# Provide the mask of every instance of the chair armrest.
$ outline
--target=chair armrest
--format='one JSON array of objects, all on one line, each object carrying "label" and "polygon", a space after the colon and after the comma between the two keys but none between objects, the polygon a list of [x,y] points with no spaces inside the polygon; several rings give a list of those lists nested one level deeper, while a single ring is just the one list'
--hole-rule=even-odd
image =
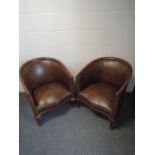
[{"label": "chair armrest", "polygon": [[[64,85],[66,85],[67,88],[72,91],[74,87],[74,82],[72,74],[65,68],[64,74],[63,72],[62,75],[61,75],[57,78],[61,77],[60,80]],[[62,79],[62,77],[63,77],[63,78]]]},{"label": "chair armrest", "polygon": [[73,96],[74,93],[74,80],[72,75],[70,78],[70,89],[72,93]]},{"label": "chair armrest", "polygon": [[127,87],[129,82],[129,79],[125,81],[123,85],[119,88],[115,94],[115,96],[121,96],[119,95],[123,94]]},{"label": "chair armrest", "polygon": [[36,107],[35,102],[31,94],[25,90],[26,96],[27,96],[31,107],[34,114],[37,115]]},{"label": "chair armrest", "polygon": [[22,78],[22,76],[20,76],[21,82],[26,95],[28,97],[32,110],[36,116],[37,113],[36,110],[36,106],[33,98],[32,95],[25,84]]},{"label": "chair armrest", "polygon": [[77,90],[76,91],[78,92],[84,88],[88,85],[94,82],[95,82],[93,75],[94,75],[94,72],[90,71],[88,66],[87,66],[79,72],[76,77],[76,88]]},{"label": "chair armrest", "polygon": [[78,75],[77,74],[76,79],[75,90],[76,96],[79,94],[80,90],[80,76]]}]

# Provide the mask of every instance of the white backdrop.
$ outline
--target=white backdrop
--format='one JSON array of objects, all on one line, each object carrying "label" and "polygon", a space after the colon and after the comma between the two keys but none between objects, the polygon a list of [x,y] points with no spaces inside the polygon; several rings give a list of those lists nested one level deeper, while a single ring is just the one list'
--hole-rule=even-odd
[{"label": "white backdrop", "polygon": [[[134,69],[135,64],[134,27],[134,0],[20,0],[20,65],[26,61],[32,58],[44,56],[57,58],[65,64],[69,68],[71,72],[75,75],[89,62],[96,58],[106,56],[114,56],[122,58],[130,62]],[[134,84],[134,72],[133,76],[128,88],[128,91],[132,91]],[[19,90],[22,91],[21,85]]]}]

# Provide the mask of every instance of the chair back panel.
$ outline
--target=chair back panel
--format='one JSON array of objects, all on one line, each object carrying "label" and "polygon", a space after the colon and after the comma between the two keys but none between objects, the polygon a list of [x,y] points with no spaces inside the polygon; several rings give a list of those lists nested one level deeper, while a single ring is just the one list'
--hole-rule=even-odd
[{"label": "chair back panel", "polygon": [[114,85],[119,88],[120,87],[122,86],[125,81],[129,78],[130,78],[131,74],[131,69],[130,65],[126,64],[128,63],[122,60],[116,59],[107,59],[106,61],[106,59],[101,63],[103,63],[102,76],[103,81],[110,83]]},{"label": "chair back panel", "polygon": [[80,76],[83,84],[82,85],[83,88],[87,85],[97,82],[106,82],[115,86],[119,88],[128,78],[130,78],[132,72],[132,68],[130,64],[127,62],[121,59],[117,58],[106,57],[104,58],[100,58],[94,61],[87,65]]},{"label": "chair back panel", "polygon": [[30,92],[34,91],[32,90],[43,84],[50,82],[59,82],[65,85],[68,81],[68,80],[65,75],[68,74],[65,72],[67,72],[63,65],[59,62],[55,60],[45,59],[38,59],[30,61],[29,62],[25,64],[22,68],[22,78],[24,81],[24,82],[28,88]]}]

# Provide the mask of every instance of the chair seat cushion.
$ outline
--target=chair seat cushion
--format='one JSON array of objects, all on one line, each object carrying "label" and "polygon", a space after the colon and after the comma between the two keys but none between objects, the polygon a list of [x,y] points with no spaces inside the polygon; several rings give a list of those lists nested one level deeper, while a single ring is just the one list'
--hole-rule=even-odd
[{"label": "chair seat cushion", "polygon": [[103,108],[103,109],[108,111],[111,112],[113,108],[113,102],[115,98],[115,94],[117,90],[117,88],[109,84],[105,83],[96,83],[94,84],[93,84],[89,86],[88,86],[80,92],[80,96],[81,95],[85,98],[90,101],[92,105],[99,108]]},{"label": "chair seat cushion", "polygon": [[43,111],[51,107],[54,107],[58,105],[58,104],[62,104],[60,102],[62,99],[66,97],[70,94],[69,90],[66,89],[62,84],[53,82],[54,83],[51,83],[45,84],[37,88],[33,91],[33,96],[35,101],[37,105],[36,104],[37,108],[37,111]]}]

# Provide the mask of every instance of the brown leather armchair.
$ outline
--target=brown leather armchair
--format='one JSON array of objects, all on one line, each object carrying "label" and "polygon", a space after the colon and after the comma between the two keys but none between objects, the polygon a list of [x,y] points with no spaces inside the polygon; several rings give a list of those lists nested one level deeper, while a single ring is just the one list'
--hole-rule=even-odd
[{"label": "brown leather armchair", "polygon": [[132,74],[132,69],[131,65],[127,62],[119,58],[109,57],[103,57],[105,58],[100,58],[90,63],[77,75],[76,80],[76,95],[77,101],[80,105],[79,101],[83,101],[87,106],[93,110],[105,115],[110,121],[110,127],[114,127],[116,118],[121,107],[123,101],[123,97]]},{"label": "brown leather armchair", "polygon": [[51,58],[38,58],[31,60],[22,65],[20,69],[20,77],[25,91],[30,102],[30,105],[33,111],[36,120],[38,125],[41,125],[41,115],[49,110],[57,108],[61,106],[73,97],[73,78],[71,74],[62,63],[55,59]]}]

